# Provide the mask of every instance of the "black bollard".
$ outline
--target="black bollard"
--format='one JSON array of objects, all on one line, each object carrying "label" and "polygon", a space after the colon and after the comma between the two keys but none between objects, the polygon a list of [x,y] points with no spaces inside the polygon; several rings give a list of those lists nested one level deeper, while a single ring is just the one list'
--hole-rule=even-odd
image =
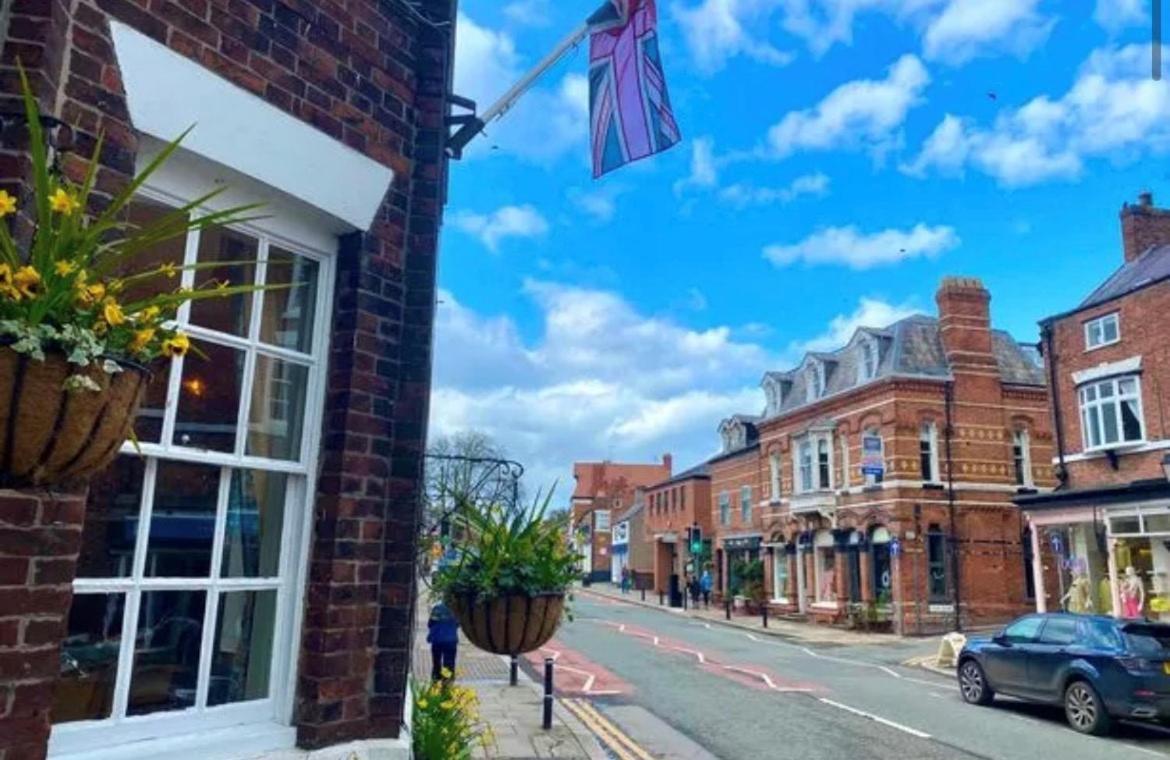
[{"label": "black bollard", "polygon": [[659,604],[661,607],[664,603],[664,593],[663,591],[659,591]]},{"label": "black bollard", "polygon": [[685,591],[682,595],[682,608],[684,612],[687,610],[687,601],[688,595]]},{"label": "black bollard", "polygon": [[550,730],[552,726],[553,700],[553,676],[554,662],[552,658],[545,658],[544,681],[544,690],[543,705],[542,728],[545,730]]},{"label": "black bollard", "polygon": [[510,686],[516,686],[518,682],[518,659],[516,655],[512,655],[510,662]]},{"label": "black bollard", "polygon": [[641,590],[641,601],[645,601],[646,597],[645,590],[644,586]]},{"label": "black bollard", "polygon": [[731,599],[725,599],[725,614],[727,620],[731,620]]},{"label": "black bollard", "polygon": [[762,609],[762,617],[763,628],[767,629],[768,625],[768,606],[765,602]]}]

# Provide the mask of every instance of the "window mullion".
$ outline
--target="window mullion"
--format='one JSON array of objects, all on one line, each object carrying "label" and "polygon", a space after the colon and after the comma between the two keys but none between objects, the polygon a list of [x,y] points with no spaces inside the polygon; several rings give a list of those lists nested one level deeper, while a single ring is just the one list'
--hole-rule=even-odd
[{"label": "window mullion", "polygon": [[219,602],[218,583],[222,561],[226,531],[227,510],[231,494],[232,470],[226,466],[221,468],[214,533],[211,557],[210,578],[205,605],[204,625],[201,645],[195,705],[198,710],[205,709],[209,686],[210,672]]},{"label": "window mullion", "polygon": [[124,719],[127,709],[134,654],[137,639],[138,613],[141,597],[141,586],[149,544],[149,537],[157,473],[158,459],[148,458],[144,467],[143,484],[131,579],[136,587],[127,591],[124,607],[123,636],[119,649],[118,665],[111,716],[116,720]]}]

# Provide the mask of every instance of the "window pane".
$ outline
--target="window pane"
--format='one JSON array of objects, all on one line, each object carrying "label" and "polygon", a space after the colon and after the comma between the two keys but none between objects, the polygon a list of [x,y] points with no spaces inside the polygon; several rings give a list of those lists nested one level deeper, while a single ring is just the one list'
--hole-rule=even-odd
[{"label": "window pane", "polygon": [[1032,641],[1038,633],[1044,619],[1039,617],[1029,617],[1018,621],[1010,625],[1005,629],[1004,634],[1005,638],[1014,643],[1026,643]]},{"label": "window pane", "polygon": [[156,363],[152,369],[153,375],[147,387],[135,421],[134,434],[140,442],[160,443],[169,381],[171,362],[163,363]]},{"label": "window pane", "polygon": [[283,525],[288,478],[286,474],[255,470],[234,470],[232,476],[227,507],[221,577],[274,577],[279,574],[280,544]]},{"label": "window pane", "polygon": [[1102,337],[1104,342],[1112,342],[1118,339],[1118,321],[1115,315],[1104,320],[1102,326]]},{"label": "window pane", "polygon": [[212,655],[211,674],[207,702],[209,706],[264,698],[268,696],[277,598],[276,590],[223,593],[220,597]]},{"label": "window pane", "polygon": [[1153,514],[1151,515],[1144,515],[1143,519],[1144,523],[1144,529],[1146,533],[1159,533],[1170,534],[1170,514]]},{"label": "window pane", "polygon": [[200,651],[206,600],[206,591],[146,591],[141,597],[127,711],[130,716],[191,707],[195,702]]},{"label": "window pane", "polygon": [[1077,620],[1073,618],[1052,617],[1047,620],[1041,633],[1040,642],[1055,645],[1065,645],[1074,643],[1077,638]]},{"label": "window pane", "polygon": [[1115,517],[1110,519],[1110,528],[1112,533],[1117,535],[1136,534],[1142,532],[1138,517]]},{"label": "window pane", "polygon": [[1136,400],[1120,401],[1122,421],[1123,439],[1126,441],[1136,441],[1141,439],[1142,435],[1140,419],[1138,415],[1138,406]]},{"label": "window pane", "polygon": [[300,458],[304,413],[309,371],[308,367],[258,354],[256,361],[255,379],[252,394],[247,451],[249,455],[280,459],[296,460]]},{"label": "window pane", "polygon": [[1088,342],[1090,347],[1091,347],[1101,344],[1101,325],[1099,321],[1093,321],[1088,324],[1087,332],[1088,336]]},{"label": "window pane", "polygon": [[311,351],[319,272],[319,264],[314,261],[272,246],[269,251],[266,279],[267,285],[291,285],[291,287],[265,291],[263,295],[263,306],[261,314],[260,338],[263,342],[306,353]]},{"label": "window pane", "polygon": [[[176,268],[172,276],[160,273],[155,276],[129,284],[118,298],[123,303],[132,303],[162,292],[175,290],[180,284],[178,267],[183,266],[186,246],[186,234],[155,244],[124,263],[117,271],[120,276],[159,270],[166,264]],[[138,228],[155,223],[174,210],[170,207],[143,197],[137,197],[129,204],[127,221]]]},{"label": "window pane", "polygon": [[[205,299],[191,302],[190,323],[238,336],[246,336],[249,329],[252,297],[250,293],[221,298]],[[235,231],[223,228],[215,228],[202,231],[197,260],[201,263],[243,261],[254,262],[257,257],[257,240]],[[223,265],[195,271],[195,287],[199,288],[212,281],[220,283],[226,280],[232,285],[249,285],[255,283],[254,264],[249,263],[241,265]]]},{"label": "window pane", "polygon": [[1087,410],[1086,414],[1089,425],[1089,435],[1090,445],[1095,447],[1102,445],[1100,422],[1099,423],[1100,412],[1099,408],[1094,407]]},{"label": "window pane", "polygon": [[1136,381],[1131,378],[1119,380],[1118,385],[1120,394],[1125,395],[1136,395]]},{"label": "window pane", "polygon": [[197,348],[207,356],[201,357],[193,351],[185,358],[173,442],[179,445],[228,452],[234,451],[235,446],[245,355],[243,351],[205,341],[198,341]]},{"label": "window pane", "polygon": [[61,670],[53,692],[52,720],[56,724],[80,720],[96,720],[110,717],[114,692],[122,631],[125,602],[125,594],[78,594],[73,597],[61,654]]},{"label": "window pane", "polygon": [[1103,443],[1108,444],[1118,442],[1119,436],[1117,414],[1117,406],[1116,402],[1111,401],[1102,404],[1100,408],[1100,413],[1103,426]]},{"label": "window pane", "polygon": [[138,529],[145,465],[145,459],[136,455],[120,455],[108,468],[96,475],[90,483],[83,533],[83,545],[78,559],[77,578],[127,578],[133,573],[133,559]]},{"label": "window pane", "polygon": [[1084,401],[1089,402],[1096,400],[1096,390],[1095,386],[1087,386],[1082,392]]},{"label": "window pane", "polygon": [[159,461],[145,570],[146,577],[209,577],[220,473],[217,467],[179,462]]},{"label": "window pane", "polygon": [[1112,398],[1115,394],[1114,384],[1110,381],[1108,381],[1100,384],[1096,387],[1098,395],[1102,399]]}]

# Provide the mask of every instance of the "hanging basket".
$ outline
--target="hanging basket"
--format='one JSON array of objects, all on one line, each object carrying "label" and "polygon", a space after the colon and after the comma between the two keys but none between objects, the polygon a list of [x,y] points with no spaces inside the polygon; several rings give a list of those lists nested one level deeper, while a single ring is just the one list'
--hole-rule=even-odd
[{"label": "hanging basket", "polygon": [[565,594],[564,592],[532,595],[515,594],[483,599],[460,597],[452,600],[451,608],[464,634],[476,647],[492,653],[504,655],[518,655],[536,650],[552,638],[560,624],[564,612]]},{"label": "hanging basket", "polygon": [[19,353],[6,346],[0,346],[0,487],[13,488],[70,484],[84,481],[110,463],[129,436],[143,394],[150,377],[149,371],[138,365],[121,361],[122,372],[111,375],[99,370],[91,370],[88,375],[101,386],[101,390],[65,390],[64,382],[79,369],[67,362],[63,354],[48,351],[43,362]]}]

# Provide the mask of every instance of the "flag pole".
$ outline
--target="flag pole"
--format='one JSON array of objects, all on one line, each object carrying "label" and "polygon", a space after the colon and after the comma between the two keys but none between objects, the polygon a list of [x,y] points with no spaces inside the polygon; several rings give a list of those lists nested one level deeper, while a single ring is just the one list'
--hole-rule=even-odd
[{"label": "flag pole", "polygon": [[482,132],[486,124],[504,115],[542,75],[550,69],[566,54],[580,43],[589,34],[589,26],[587,22],[583,22],[564,38],[542,59],[502,96],[480,115],[463,118],[461,128],[447,140],[447,146],[454,158],[460,158],[463,149],[471,140]]}]

